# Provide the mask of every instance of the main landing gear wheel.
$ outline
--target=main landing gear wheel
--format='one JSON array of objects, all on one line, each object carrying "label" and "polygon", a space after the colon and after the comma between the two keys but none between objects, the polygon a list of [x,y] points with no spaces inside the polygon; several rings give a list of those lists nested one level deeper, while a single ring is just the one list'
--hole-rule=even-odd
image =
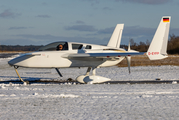
[{"label": "main landing gear wheel", "polygon": [[100,76],[97,76],[96,73],[96,68],[93,68],[92,75],[89,75],[90,71],[92,67],[88,67],[87,71],[85,75],[81,75],[76,78],[77,81],[81,83],[86,83],[86,84],[90,83],[88,84],[101,83],[106,82],[111,80],[111,79]]}]

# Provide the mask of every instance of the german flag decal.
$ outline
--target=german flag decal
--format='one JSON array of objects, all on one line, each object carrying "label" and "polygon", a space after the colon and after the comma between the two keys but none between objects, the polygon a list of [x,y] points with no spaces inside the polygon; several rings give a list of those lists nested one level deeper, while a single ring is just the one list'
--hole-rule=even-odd
[{"label": "german flag decal", "polygon": [[169,18],[163,18],[163,22],[169,22]]}]

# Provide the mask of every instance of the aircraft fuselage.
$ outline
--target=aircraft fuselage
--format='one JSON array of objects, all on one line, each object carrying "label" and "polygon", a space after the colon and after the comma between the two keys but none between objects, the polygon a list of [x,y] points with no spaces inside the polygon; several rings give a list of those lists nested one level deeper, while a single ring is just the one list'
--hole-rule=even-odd
[{"label": "aircraft fuselage", "polygon": [[[87,49],[69,50],[71,47],[69,46],[73,43],[68,43],[69,49],[67,50],[57,51],[38,51],[24,54],[8,62],[11,66],[27,67],[34,68],[59,68],[78,67],[104,67],[116,65],[124,59],[124,57],[116,57],[112,59],[107,57],[105,58],[92,58],[94,57],[88,58],[84,59],[86,58],[80,59],[82,58],[67,58],[63,57],[64,55],[82,53],[100,53],[105,51],[106,52],[114,52],[114,50],[110,50],[96,49],[98,50],[91,49]],[[100,46],[99,44],[98,48],[102,48],[103,47],[106,49],[106,47],[105,46]],[[91,44],[90,44],[94,49],[96,45],[94,46]],[[118,52],[120,51],[115,51]],[[84,44],[83,46],[85,46]],[[123,51],[124,53],[124,50]]]}]

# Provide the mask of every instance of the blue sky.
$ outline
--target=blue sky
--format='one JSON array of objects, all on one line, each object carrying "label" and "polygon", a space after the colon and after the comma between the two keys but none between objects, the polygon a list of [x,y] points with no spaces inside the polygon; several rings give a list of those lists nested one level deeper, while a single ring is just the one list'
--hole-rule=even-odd
[{"label": "blue sky", "polygon": [[179,37],[179,1],[177,0],[27,0],[1,0],[0,7],[0,45],[44,45],[52,42],[59,41],[68,41],[88,43],[97,44],[107,44],[116,25],[117,24],[124,23],[124,27],[122,39],[121,44],[128,44],[130,38],[134,39],[135,42],[139,43],[140,41],[145,42],[147,40],[151,41],[162,16],[171,16],[170,34],[174,34]]}]

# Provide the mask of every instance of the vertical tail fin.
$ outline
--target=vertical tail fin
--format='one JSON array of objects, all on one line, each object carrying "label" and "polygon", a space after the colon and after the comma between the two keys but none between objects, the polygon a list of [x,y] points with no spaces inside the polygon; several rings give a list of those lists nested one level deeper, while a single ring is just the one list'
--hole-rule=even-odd
[{"label": "vertical tail fin", "polygon": [[147,52],[147,56],[148,56],[150,60],[156,60],[163,59],[167,57],[168,57],[166,52],[167,48],[168,40],[169,30],[171,18],[170,16],[166,16],[162,17],[162,18],[158,27],[151,43]]},{"label": "vertical tail fin", "polygon": [[123,30],[124,24],[117,24],[115,29],[107,45],[107,46],[119,48],[120,46],[121,39]]}]

